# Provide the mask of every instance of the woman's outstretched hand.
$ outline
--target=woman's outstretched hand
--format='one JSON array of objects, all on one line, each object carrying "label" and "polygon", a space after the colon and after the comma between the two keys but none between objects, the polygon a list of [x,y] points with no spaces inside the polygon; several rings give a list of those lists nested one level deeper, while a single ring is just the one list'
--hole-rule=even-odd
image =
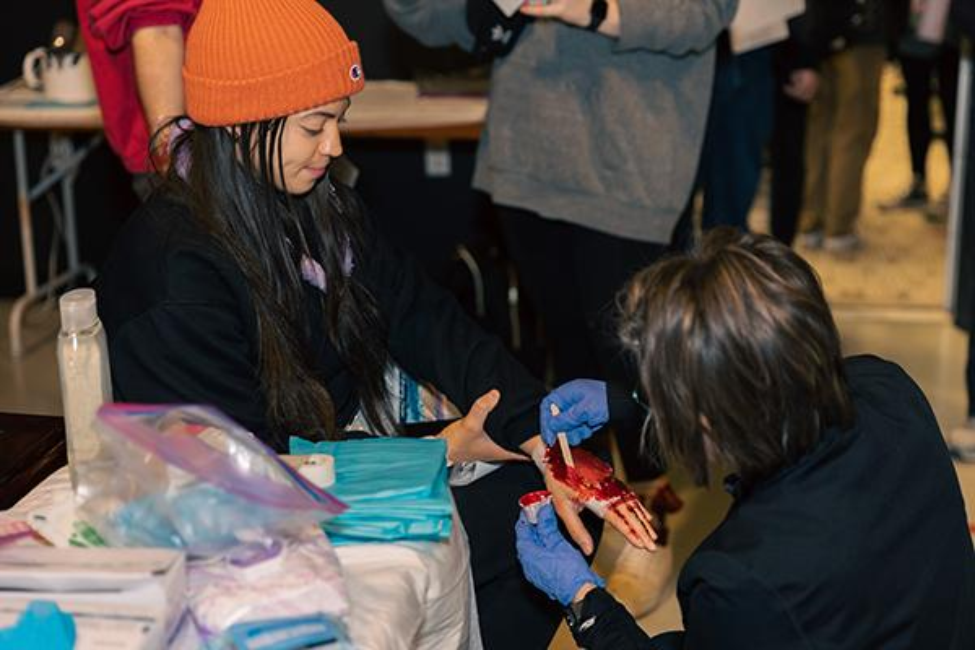
[{"label": "woman's outstretched hand", "polygon": [[478,461],[496,462],[507,461],[527,461],[525,456],[508,450],[495,443],[484,430],[484,425],[488,416],[500,401],[501,397],[499,390],[491,390],[477,399],[464,417],[451,424],[436,436],[447,441],[447,458],[450,463]]}]

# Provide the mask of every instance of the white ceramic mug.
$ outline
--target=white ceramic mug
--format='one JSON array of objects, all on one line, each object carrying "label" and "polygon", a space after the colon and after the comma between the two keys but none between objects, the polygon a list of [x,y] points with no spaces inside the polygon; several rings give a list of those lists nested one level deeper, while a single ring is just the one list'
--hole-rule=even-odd
[{"label": "white ceramic mug", "polygon": [[46,48],[40,47],[29,52],[23,62],[23,77],[29,88],[41,90],[48,101],[66,104],[89,104],[97,99],[87,54],[75,52],[55,53]]}]

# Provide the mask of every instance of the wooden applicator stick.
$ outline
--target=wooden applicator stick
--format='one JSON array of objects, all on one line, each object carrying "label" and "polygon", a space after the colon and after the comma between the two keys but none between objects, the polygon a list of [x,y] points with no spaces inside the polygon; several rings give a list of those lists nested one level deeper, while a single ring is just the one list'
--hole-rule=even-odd
[{"label": "wooden applicator stick", "polygon": [[[567,466],[574,468],[575,465],[570,446],[567,440],[565,432],[558,432],[557,437],[563,457]],[[550,405],[550,411],[553,416],[558,416],[560,412],[558,407],[554,403]]]}]

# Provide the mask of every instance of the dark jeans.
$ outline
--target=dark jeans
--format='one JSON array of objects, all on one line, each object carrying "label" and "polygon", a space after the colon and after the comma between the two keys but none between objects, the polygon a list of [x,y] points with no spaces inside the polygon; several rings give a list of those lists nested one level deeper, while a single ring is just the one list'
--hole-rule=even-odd
[{"label": "dark jeans", "polygon": [[772,51],[769,46],[743,54],[719,58],[715,73],[714,89],[700,165],[699,178],[703,192],[702,230],[721,225],[731,225],[743,230],[747,230],[747,219],[758,187],[763,161],[764,148],[770,133],[773,105]]},{"label": "dark jeans", "polygon": [[[615,298],[629,278],[639,270],[657,260],[668,248],[663,244],[625,239],[565,222],[543,218],[532,212],[511,207],[497,206],[508,252],[515,265],[522,285],[542,321],[546,341],[552,357],[555,384],[582,377],[600,378],[633,387],[638,383],[636,368],[623,350],[616,333],[617,318]],[[629,480],[648,480],[662,474],[657,463],[647,462],[639,452],[639,431],[628,431],[616,436]]]}]

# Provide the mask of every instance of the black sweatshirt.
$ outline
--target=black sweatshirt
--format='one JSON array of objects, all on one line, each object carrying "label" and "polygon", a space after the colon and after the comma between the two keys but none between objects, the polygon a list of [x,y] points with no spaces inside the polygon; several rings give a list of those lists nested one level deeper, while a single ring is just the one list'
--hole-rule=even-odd
[{"label": "black sweatshirt", "polygon": [[[97,284],[99,311],[108,335],[115,400],[152,403],[203,403],[215,406],[267,442],[303,432],[271,432],[266,415],[266,400],[259,381],[257,318],[249,289],[241,270],[216,242],[202,232],[186,206],[157,194],[131,217],[121,231]],[[415,263],[369,227],[364,249],[354,260],[353,277],[374,295],[388,331],[387,347],[393,360],[415,379],[432,383],[465,413],[476,398],[494,387],[501,391],[501,402],[488,419],[486,430],[497,443],[512,450],[537,432],[537,409],[544,389],[505,349],[499,340],[479,329],[448,293],[427,279]],[[306,341],[310,368],[332,395],[339,427],[349,424],[360,406],[353,376],[324,331]],[[316,287],[306,286],[306,331],[317,332],[324,326]]]},{"label": "black sweatshirt", "polygon": [[620,604],[600,588],[589,592],[572,631],[580,648],[622,650],[680,648],[698,650],[745,648],[752,650],[901,648],[908,649],[971,650],[975,645],[975,558],[958,481],[935,418],[922,392],[900,367],[875,357],[854,357],[846,361],[848,383],[856,411],[856,422],[850,430],[827,429],[817,446],[799,461],[770,478],[735,493],[735,501],[725,519],[691,556],[680,574],[678,593],[686,632],[648,637]]}]

